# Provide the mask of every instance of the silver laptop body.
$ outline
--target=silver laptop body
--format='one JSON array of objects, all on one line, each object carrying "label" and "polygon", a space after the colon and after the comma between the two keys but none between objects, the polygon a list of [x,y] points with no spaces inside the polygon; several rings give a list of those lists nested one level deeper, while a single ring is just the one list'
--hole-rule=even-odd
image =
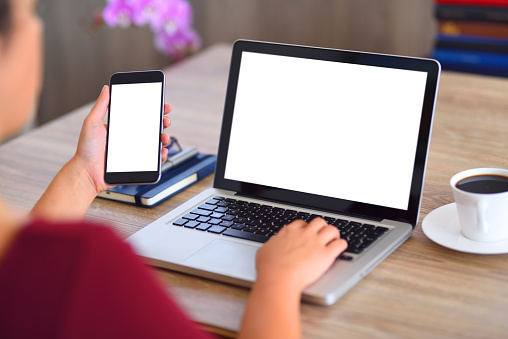
[{"label": "silver laptop body", "polygon": [[[327,306],[335,302],[407,239],[418,222],[433,115],[440,71],[440,65],[434,60],[240,40],[234,44],[213,189],[206,190],[128,238],[134,249],[152,265],[237,285],[249,287],[256,278],[255,252],[277,229],[254,221],[254,226],[236,229],[232,228],[259,216],[258,212],[248,213],[246,218],[234,214],[240,206],[252,207],[254,211],[274,211],[293,216],[322,216],[342,229],[351,226],[363,230],[360,239],[339,258],[324,276],[304,291],[303,300]],[[379,233],[375,239],[366,241],[372,229]]]}]

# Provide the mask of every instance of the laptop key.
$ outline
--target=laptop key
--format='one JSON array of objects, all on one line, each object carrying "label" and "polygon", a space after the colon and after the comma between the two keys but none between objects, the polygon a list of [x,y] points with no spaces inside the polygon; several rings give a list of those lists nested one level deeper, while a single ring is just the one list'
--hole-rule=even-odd
[{"label": "laptop key", "polygon": [[270,237],[265,235],[249,233],[250,232],[246,232],[230,228],[226,230],[221,234],[229,236],[243,239],[250,240],[263,243],[267,241]]},{"label": "laptop key", "polygon": [[190,220],[195,220],[200,216],[198,215],[189,213],[185,215],[182,218]]},{"label": "laptop key", "polygon": [[362,225],[361,223],[352,221],[347,224],[353,227],[357,227]]},{"label": "laptop key", "polygon": [[192,214],[196,214],[202,216],[210,216],[212,213],[212,211],[201,209],[198,208],[191,211]]},{"label": "laptop key", "polygon": [[272,224],[268,222],[261,222],[261,223],[257,225],[257,227],[267,229],[272,226]]},{"label": "laptop key", "polygon": [[278,232],[283,226],[279,225],[275,225],[275,224],[271,226],[268,228],[274,232]]},{"label": "laptop key", "polygon": [[250,219],[252,220],[249,220],[245,223],[250,226],[255,226],[261,223],[259,222],[261,221],[254,219]]},{"label": "laptop key", "polygon": [[217,207],[214,211],[214,212],[223,213],[227,211],[228,209],[225,207]]},{"label": "laptop key", "polygon": [[219,224],[222,220],[220,219],[212,218],[214,219],[211,219],[207,222],[210,224],[215,225]]},{"label": "laptop key", "polygon": [[359,248],[351,246],[347,246],[349,247],[344,251],[347,252],[355,254],[359,254],[365,249],[363,248]]},{"label": "laptop key", "polygon": [[210,232],[218,234],[222,232],[226,229],[226,227],[218,226],[214,225],[207,229],[208,232]]},{"label": "laptop key", "polygon": [[287,216],[286,219],[287,223],[290,223],[296,220],[299,220],[295,217],[297,216],[295,215],[291,216]]},{"label": "laptop key", "polygon": [[182,226],[189,220],[181,218],[173,222],[173,225],[178,226]]},{"label": "laptop key", "polygon": [[223,221],[218,225],[226,227],[231,227],[234,223],[231,221]]},{"label": "laptop key", "polygon": [[379,226],[375,228],[374,231],[375,232],[379,234],[382,234],[388,231],[390,229],[383,227]]},{"label": "laptop key", "polygon": [[252,213],[250,217],[250,219],[251,219],[255,220],[259,222],[260,220],[263,216],[262,214],[256,213]]},{"label": "laptop key", "polygon": [[268,235],[272,232],[268,229],[260,229],[255,233],[257,234],[264,235]]},{"label": "laptop key", "polygon": [[236,216],[239,212],[239,210],[235,209],[230,209],[225,213],[227,214]]},{"label": "laptop key", "polygon": [[212,211],[216,209],[218,207],[214,205],[211,205],[206,203],[201,205],[197,208],[202,209]]},{"label": "laptop key", "polygon": [[232,229],[241,230],[245,228],[246,226],[245,224],[239,223],[234,223],[231,227]]},{"label": "laptop key", "polygon": [[220,219],[225,214],[221,213],[215,212],[209,215],[212,218]]},{"label": "laptop key", "polygon": [[231,215],[227,214],[223,216],[222,219],[222,220],[231,221],[236,218],[234,215]]},{"label": "laptop key", "polygon": [[191,221],[193,220],[189,221],[183,226],[189,228],[194,228],[199,225],[202,224],[196,221]]},{"label": "laptop key", "polygon": [[273,223],[273,226],[276,226],[280,228],[286,225],[285,223],[279,220],[275,220]]},{"label": "laptop key", "polygon": [[237,213],[238,217],[240,217],[248,219],[251,215],[251,213],[249,212],[243,211],[239,211],[238,215]]},{"label": "laptop key", "polygon": [[376,232],[378,231],[372,230],[365,230],[363,233],[364,235],[368,237],[377,238],[381,235],[385,233],[384,232],[380,233]]},{"label": "laptop key", "polygon": [[243,230],[243,231],[253,233],[255,233],[258,229],[257,227],[250,225],[246,226]]},{"label": "laptop key", "polygon": [[204,231],[211,227],[213,225],[207,224],[201,224],[198,226],[194,228],[197,230]]},{"label": "laptop key", "polygon": [[360,234],[354,233],[352,234],[348,237],[348,241],[355,241],[364,237]]},{"label": "laptop key", "polygon": [[200,216],[202,217],[198,217],[198,218],[194,220],[202,223],[205,223],[209,221],[211,219],[208,217]]},{"label": "laptop key", "polygon": [[324,219],[328,224],[332,224],[334,223],[336,219],[331,217],[324,217]]},{"label": "laptop key", "polygon": [[220,201],[214,198],[213,198],[211,199],[207,201],[206,200],[206,204],[215,205]]}]

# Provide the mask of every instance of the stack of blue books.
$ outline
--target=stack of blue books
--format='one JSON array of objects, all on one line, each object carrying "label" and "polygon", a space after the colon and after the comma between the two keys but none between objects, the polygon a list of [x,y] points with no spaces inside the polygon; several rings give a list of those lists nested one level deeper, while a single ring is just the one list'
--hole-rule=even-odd
[{"label": "stack of blue books", "polygon": [[458,71],[508,77],[508,0],[435,0],[435,13],[438,23],[438,32],[433,57],[439,61],[444,69]]},{"label": "stack of blue books", "polygon": [[150,185],[120,185],[99,194],[97,197],[145,207],[151,207],[156,205],[178,193],[214,172],[216,161],[216,156],[207,154],[199,153],[195,147],[190,149],[186,149],[169,155],[168,161],[163,165],[162,169],[161,178],[158,183]]}]

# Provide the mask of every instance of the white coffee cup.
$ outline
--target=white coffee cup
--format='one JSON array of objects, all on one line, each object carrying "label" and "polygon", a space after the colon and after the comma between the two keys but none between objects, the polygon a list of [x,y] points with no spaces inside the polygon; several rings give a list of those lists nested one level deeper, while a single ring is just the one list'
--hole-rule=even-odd
[{"label": "white coffee cup", "polygon": [[466,178],[483,175],[492,175],[508,177],[508,170],[504,169],[488,168],[477,168],[463,171],[453,176],[450,181],[457,209],[462,234],[466,237],[472,240],[485,242],[492,241],[499,241],[508,238],[508,191],[497,193],[474,193],[457,188],[457,183]]}]

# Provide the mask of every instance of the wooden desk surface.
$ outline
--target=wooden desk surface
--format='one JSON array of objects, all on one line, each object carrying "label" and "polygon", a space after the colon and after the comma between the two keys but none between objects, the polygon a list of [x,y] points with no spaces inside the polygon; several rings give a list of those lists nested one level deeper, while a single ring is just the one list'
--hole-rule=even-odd
[{"label": "wooden desk surface", "polygon": [[[495,167],[508,168],[508,80],[504,79],[444,72],[441,79],[423,199],[420,221],[411,238],[334,305],[329,307],[303,304],[302,315],[304,336],[309,338],[362,337],[506,337],[508,333],[508,255],[479,255],[460,253],[440,246],[428,239],[421,230],[421,220],[432,210],[453,201],[448,182],[452,175],[462,170],[477,167]],[[195,145],[203,152],[216,153],[220,129],[231,49],[230,45],[217,45],[167,70],[167,101],[173,105],[172,122],[169,133],[178,137],[184,148]],[[59,169],[74,153],[82,121],[91,108],[91,103],[0,147],[0,189],[4,198],[23,211],[29,211]],[[224,334],[235,332],[239,327],[248,291],[245,289],[173,272],[154,269],[162,281],[194,319]],[[121,237],[126,237],[208,187],[212,187],[212,175],[201,182],[154,208],[148,209],[97,199],[90,208],[87,218],[93,221],[106,222],[116,229]]]}]

